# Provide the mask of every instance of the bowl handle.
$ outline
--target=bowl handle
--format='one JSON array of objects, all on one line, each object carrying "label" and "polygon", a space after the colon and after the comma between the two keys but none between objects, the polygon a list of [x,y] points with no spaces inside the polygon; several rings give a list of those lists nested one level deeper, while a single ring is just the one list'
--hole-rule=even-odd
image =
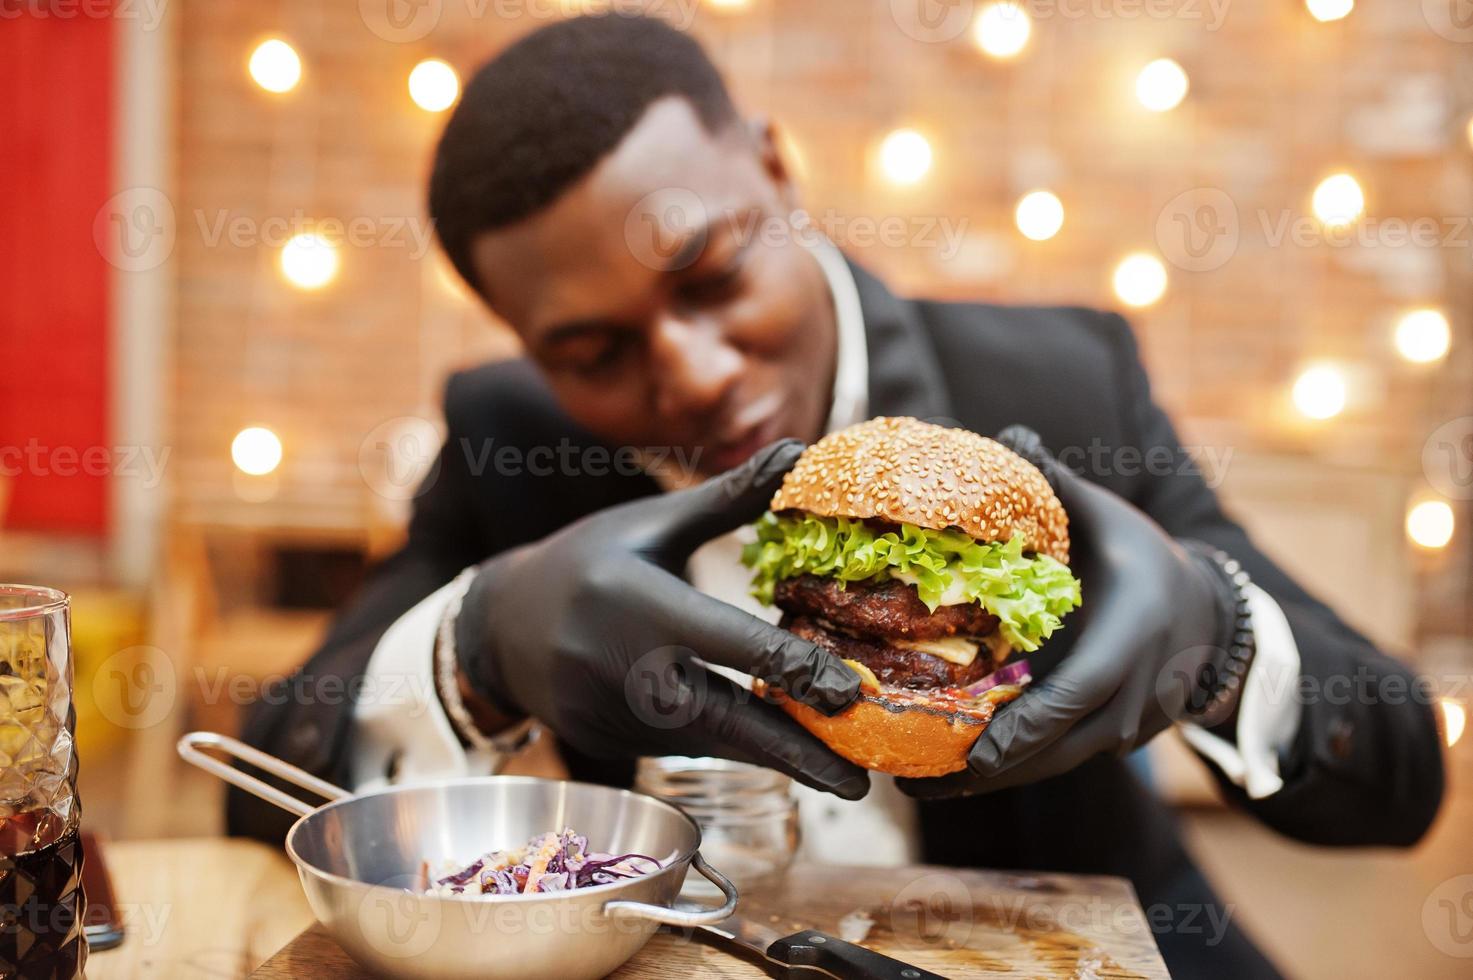
[{"label": "bowl handle", "polygon": [[346,790],[318,778],[273,756],[230,737],[216,733],[199,731],[182,735],[177,745],[178,754],[186,761],[214,774],[227,782],[298,816],[304,816],[314,811],[317,807],[260,780],[202,751],[206,747],[240,760],[329,800],[336,800],[350,795]]},{"label": "bowl handle", "polygon": [[695,869],[720,889],[724,897],[724,903],[715,909],[687,910],[624,900],[607,902],[603,907],[603,913],[612,916],[642,918],[669,925],[692,927],[710,925],[726,919],[734,913],[738,902],[738,893],[734,884],[721,873],[706,863],[698,850],[693,857],[692,863]]}]

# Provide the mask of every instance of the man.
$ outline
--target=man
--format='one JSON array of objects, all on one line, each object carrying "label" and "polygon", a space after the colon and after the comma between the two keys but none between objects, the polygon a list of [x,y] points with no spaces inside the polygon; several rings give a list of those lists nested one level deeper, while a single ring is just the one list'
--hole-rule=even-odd
[{"label": "man", "polygon": [[[1017,309],[901,300],[806,230],[770,130],[739,118],[718,75],[696,43],[653,20],[605,16],[550,25],[510,47],[472,79],[444,132],[431,181],[430,208],[447,254],[481,298],[520,334],[527,356],[455,375],[446,391],[447,442],[416,503],[406,547],[380,567],[301,674],[252,713],[249,741],[342,784],[486,771],[517,742],[529,716],[551,728],[575,778],[627,783],[637,755],[720,755],[770,766],[827,795],[805,797],[805,820],[831,821],[833,841],[863,838],[867,850],[946,864],[1128,875],[1145,903],[1180,915],[1156,939],[1180,976],[1273,976],[1273,969],[1232,924],[1218,933],[1189,924],[1228,915],[1185,854],[1167,809],[1135,780],[1120,757],[1172,723],[1192,720],[1159,682],[1184,657],[1244,682],[1213,686],[1228,714],[1182,728],[1234,803],[1286,835],[1321,844],[1412,844],[1426,831],[1441,798],[1440,740],[1426,704],[1293,698],[1299,680],[1411,678],[1267,560],[1219,507],[1153,400],[1128,327],[1118,317],[1080,309]],[[1048,471],[1070,513],[1086,600],[1040,680],[977,741],[966,772],[944,779],[895,783],[870,778],[730,678],[756,674],[825,712],[841,711],[857,694],[857,677],[826,653],[735,607],[744,588],[728,534],[758,516],[798,449],[824,432],[874,415],[914,415],[993,434],[1017,422],[1036,430],[1009,439]],[[280,815],[236,793],[229,816],[234,832],[280,835]],[[365,679],[360,698],[341,709],[317,703],[309,691],[322,677]],[[1121,450],[1169,465],[1110,466]],[[425,698],[387,696],[406,677]],[[792,235],[742,234],[775,223]],[[1087,472],[1069,474],[1043,448]]]}]

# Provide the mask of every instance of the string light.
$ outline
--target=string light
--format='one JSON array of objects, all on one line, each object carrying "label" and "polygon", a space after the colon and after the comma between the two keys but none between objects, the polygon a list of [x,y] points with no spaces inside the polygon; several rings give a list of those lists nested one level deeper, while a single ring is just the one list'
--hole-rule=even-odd
[{"label": "string light", "polygon": [[1420,309],[1406,313],[1397,323],[1394,337],[1397,350],[1405,360],[1416,363],[1428,363],[1440,360],[1448,353],[1451,340],[1451,329],[1446,316],[1438,309]]},{"label": "string light", "polygon": [[453,67],[443,60],[431,58],[419,62],[409,74],[408,86],[411,97],[418,106],[427,111],[440,112],[452,106],[458,97],[460,89],[458,76]]},{"label": "string light", "polygon": [[1015,212],[1015,222],[1020,232],[1026,237],[1035,241],[1045,241],[1057,234],[1064,222],[1064,208],[1059,198],[1049,191],[1037,190],[1027,194],[1018,202]]},{"label": "string light", "polygon": [[1143,307],[1151,305],[1161,298],[1167,287],[1168,280],[1165,266],[1157,257],[1148,253],[1140,252],[1128,255],[1116,266],[1113,276],[1113,288],[1118,298],[1131,307]]},{"label": "string light", "polygon": [[271,473],[277,468],[283,457],[283,448],[280,440],[274,432],[264,427],[254,426],[243,429],[237,433],[231,444],[231,457],[236,467],[243,473],[253,476],[263,476]]},{"label": "string light", "polygon": [[1325,178],[1315,189],[1312,200],[1312,208],[1317,218],[1325,225],[1332,228],[1346,227],[1356,221],[1364,210],[1365,200],[1362,188],[1352,175],[1341,172]]},{"label": "string light", "polygon": [[1185,97],[1189,88],[1189,80],[1183,68],[1172,59],[1162,58],[1151,62],[1141,69],[1137,77],[1135,90],[1137,98],[1144,107],[1155,112],[1164,112],[1175,108]]},{"label": "string light", "polygon": [[1450,505],[1444,500],[1423,500],[1410,508],[1406,517],[1405,528],[1408,538],[1415,544],[1425,549],[1434,550],[1446,547],[1451,540],[1455,530],[1455,515]]},{"label": "string light", "polygon": [[911,129],[897,129],[886,136],[880,147],[880,166],[887,179],[898,185],[909,185],[919,182],[930,170],[933,158],[932,150],[928,140],[920,133]]},{"label": "string light", "polygon": [[1449,698],[1441,698],[1438,703],[1442,715],[1444,739],[1447,747],[1452,748],[1459,742],[1466,728],[1467,714],[1464,705],[1459,701]]},{"label": "string light", "polygon": [[1292,399],[1300,413],[1309,419],[1326,420],[1339,414],[1345,409],[1348,389],[1343,373],[1336,367],[1329,365],[1321,365],[1306,369],[1296,380],[1292,389]]},{"label": "string light", "polygon": [[309,232],[293,236],[283,248],[280,259],[281,270],[288,281],[302,289],[313,290],[320,288],[334,279],[339,269],[339,259],[336,248],[321,236]]},{"label": "string light", "polygon": [[274,93],[286,93],[298,84],[302,71],[300,58],[291,45],[282,40],[273,38],[263,42],[255,48],[250,57],[248,67],[251,77],[261,88]]},{"label": "string light", "polygon": [[983,52],[991,57],[1002,60],[1009,59],[1019,54],[1026,46],[1031,34],[1031,20],[1023,6],[1010,0],[993,3],[983,8],[974,22],[973,31],[974,41]]},{"label": "string light", "polygon": [[1328,22],[1342,19],[1350,14],[1354,7],[1354,0],[1306,0],[1306,6],[1309,12],[1317,21]]}]

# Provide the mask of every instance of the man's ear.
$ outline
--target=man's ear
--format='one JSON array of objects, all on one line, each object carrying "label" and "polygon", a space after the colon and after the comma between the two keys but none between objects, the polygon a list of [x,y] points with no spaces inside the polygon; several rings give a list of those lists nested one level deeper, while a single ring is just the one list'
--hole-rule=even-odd
[{"label": "man's ear", "polygon": [[798,206],[798,193],[791,172],[780,148],[783,142],[777,124],[768,116],[761,115],[750,118],[746,123],[752,142],[764,171],[773,182],[786,206],[793,209]]}]

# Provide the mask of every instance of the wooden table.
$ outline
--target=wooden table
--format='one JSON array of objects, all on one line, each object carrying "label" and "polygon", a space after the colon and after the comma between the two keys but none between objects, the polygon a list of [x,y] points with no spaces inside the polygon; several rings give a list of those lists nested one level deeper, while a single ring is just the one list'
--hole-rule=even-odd
[{"label": "wooden table", "polygon": [[[801,865],[792,869],[781,891],[745,896],[742,913],[766,917],[775,927],[793,931],[810,926],[839,936],[841,919],[859,912],[873,920],[864,944],[945,976],[992,977],[1081,977],[1114,980],[1168,977],[1143,913],[1129,883],[1117,878],[1051,875],[1024,876],[923,866],[883,869]],[[614,976],[618,978],[763,977],[764,973],[755,966],[682,935],[660,932]],[[369,976],[318,926],[313,925],[251,975],[260,980],[366,980]]]},{"label": "wooden table", "polygon": [[127,936],[120,946],[88,955],[88,980],[134,980],[148,976],[183,980],[243,977],[314,921],[292,865],[279,850],[253,841],[212,838],[177,840],[104,842],[103,846]]}]

